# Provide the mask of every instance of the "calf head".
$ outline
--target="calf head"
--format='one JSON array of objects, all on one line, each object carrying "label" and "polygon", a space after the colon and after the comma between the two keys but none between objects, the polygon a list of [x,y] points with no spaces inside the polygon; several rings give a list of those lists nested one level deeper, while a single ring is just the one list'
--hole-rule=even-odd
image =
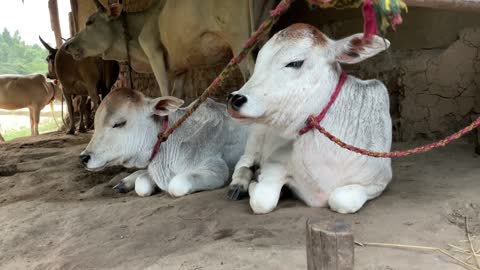
[{"label": "calf head", "polygon": [[[115,44],[118,36],[123,37],[123,33],[118,31],[122,29],[119,19],[118,21],[117,19],[121,12],[121,5],[116,5],[110,6],[108,11],[98,0],[93,0],[97,8],[97,12],[91,15],[86,22],[85,28],[80,31],[72,38],[65,43],[65,48],[66,52],[72,55],[76,61],[87,57],[100,56],[105,54],[107,50],[111,49]],[[117,43],[124,47],[124,42]]]},{"label": "calf head", "polygon": [[278,125],[282,126],[294,122],[302,126],[309,114],[318,113],[327,102],[337,83],[341,70],[338,63],[354,64],[375,55],[389,47],[389,41],[375,35],[369,43],[362,42],[363,34],[358,34],[336,41],[330,39],[315,27],[304,24],[294,24],[276,34],[263,46],[258,55],[253,75],[240,90],[231,94],[228,103],[228,110],[231,116],[239,121]]},{"label": "calf head", "polygon": [[42,44],[48,51],[48,55],[46,58],[46,60],[48,64],[48,69],[47,78],[52,79],[57,79],[57,78],[55,70],[55,58],[58,51],[58,49],[54,48],[53,48],[39,36],[39,39]]},{"label": "calf head", "polygon": [[146,97],[141,93],[137,91],[123,88],[115,90],[109,93],[100,105],[96,113],[94,122],[95,130],[92,138],[85,150],[80,154],[80,160],[87,169],[93,171],[101,170],[107,166],[121,165],[129,168],[133,167],[140,168],[145,168],[148,164],[151,152],[156,142],[158,133],[161,129],[161,124],[164,117],[169,114],[177,110],[183,103],[183,101],[174,97],[162,97],[153,99]]}]

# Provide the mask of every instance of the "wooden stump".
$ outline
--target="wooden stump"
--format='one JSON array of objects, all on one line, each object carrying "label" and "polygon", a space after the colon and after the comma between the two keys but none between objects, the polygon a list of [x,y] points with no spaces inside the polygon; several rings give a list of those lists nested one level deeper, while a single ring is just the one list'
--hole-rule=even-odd
[{"label": "wooden stump", "polygon": [[311,220],[307,220],[306,228],[307,230],[307,262],[308,270],[354,270],[354,241],[350,226],[341,221],[317,222]]}]

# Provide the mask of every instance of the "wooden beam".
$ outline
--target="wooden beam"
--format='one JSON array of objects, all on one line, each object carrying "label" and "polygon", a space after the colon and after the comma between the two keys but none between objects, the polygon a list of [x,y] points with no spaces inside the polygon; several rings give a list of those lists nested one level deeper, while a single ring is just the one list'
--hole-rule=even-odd
[{"label": "wooden beam", "polygon": [[56,45],[58,49],[63,43],[61,32],[61,29],[59,19],[59,14],[58,9],[57,0],[49,0],[48,5],[50,14],[51,24],[51,28],[53,31],[55,35]]},{"label": "wooden beam", "polygon": [[340,221],[316,222],[318,221],[307,220],[306,228],[307,230],[307,270],[354,270],[354,241],[350,226]]},{"label": "wooden beam", "polygon": [[436,8],[441,9],[452,10],[463,11],[467,11],[480,13],[480,0],[403,0],[408,5],[406,6],[415,7]]},{"label": "wooden beam", "polygon": [[78,5],[77,0],[70,0],[71,10],[71,16],[69,15],[70,28],[71,36],[74,36],[79,31],[78,22]]}]

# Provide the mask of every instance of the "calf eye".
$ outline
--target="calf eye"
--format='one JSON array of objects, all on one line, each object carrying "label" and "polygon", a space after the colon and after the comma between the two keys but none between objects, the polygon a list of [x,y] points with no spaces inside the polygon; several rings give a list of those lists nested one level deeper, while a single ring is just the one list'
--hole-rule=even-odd
[{"label": "calf eye", "polygon": [[113,128],[120,128],[124,126],[125,126],[126,122],[127,121],[122,121],[124,122],[115,123],[113,126]]},{"label": "calf eye", "polygon": [[299,60],[301,61],[296,61],[288,63],[286,66],[286,67],[298,69],[303,65],[304,61],[305,60]]}]

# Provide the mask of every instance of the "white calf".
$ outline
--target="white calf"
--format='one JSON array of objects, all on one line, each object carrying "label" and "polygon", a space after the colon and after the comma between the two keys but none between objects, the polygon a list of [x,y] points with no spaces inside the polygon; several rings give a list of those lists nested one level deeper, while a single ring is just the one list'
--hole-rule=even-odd
[{"label": "white calf", "polygon": [[[358,34],[336,41],[330,39],[313,26],[302,24],[295,24],[281,31],[269,40],[259,53],[253,76],[240,90],[230,97],[228,109],[232,117],[242,122],[255,124],[248,140],[245,153],[237,165],[233,177],[230,194],[245,192],[253,174],[248,169],[256,164],[262,169],[257,181],[249,184],[250,204],[255,213],[268,213],[276,207],[282,186],[286,185],[309,206],[318,207],[328,206],[339,213],[353,213],[359,210],[366,201],[380,195],[392,178],[391,159],[380,159],[360,155],[341,148],[330,141],[316,130],[300,136],[299,133],[309,115],[317,115],[327,104],[338,83],[341,72],[340,63],[355,64],[388,48],[389,42],[377,36],[368,45],[361,41],[362,34]],[[321,123],[323,127],[347,143],[375,151],[389,151],[391,146],[391,124],[388,93],[384,85],[376,80],[363,81],[348,75],[338,97]]]},{"label": "white calf", "polygon": [[110,92],[100,105],[95,117],[95,132],[89,144],[80,156],[81,161],[88,170],[94,171],[101,170],[108,166],[121,165],[127,167],[144,168],[148,166],[148,170],[137,171],[124,179],[114,189],[119,192],[127,192],[134,189],[139,196],[150,196],[157,187],[176,197],[186,195],[196,191],[209,190],[222,187],[226,184],[236,163],[239,159],[244,149],[247,136],[247,128],[234,122],[226,112],[226,106],[209,99],[172,134],[169,139],[161,144],[160,150],[153,160],[149,162],[150,155],[157,140],[157,135],[162,129],[168,115],[169,122],[173,123],[185,113],[186,109],[180,108],[184,101],[171,97],[163,97],[151,99],[137,91],[129,89],[120,89]]}]

